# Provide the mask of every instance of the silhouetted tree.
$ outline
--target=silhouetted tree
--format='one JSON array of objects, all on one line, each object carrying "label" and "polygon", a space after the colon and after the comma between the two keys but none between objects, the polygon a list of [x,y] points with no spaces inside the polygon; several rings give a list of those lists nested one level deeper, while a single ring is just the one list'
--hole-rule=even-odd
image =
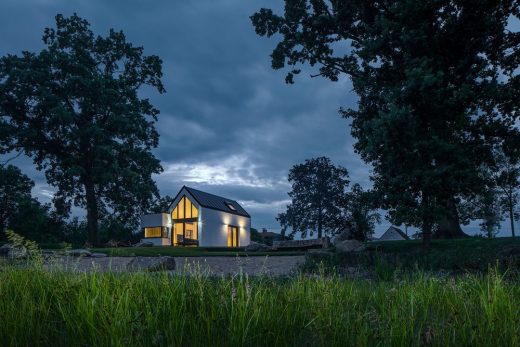
[{"label": "silhouetted tree", "polygon": [[519,148],[515,146],[513,149],[506,152],[500,149],[496,149],[495,154],[496,163],[493,169],[495,182],[499,196],[499,200],[502,210],[508,217],[510,221],[510,226],[513,239],[515,235],[514,221],[519,219],[520,216],[515,212],[516,206],[519,200],[520,180],[520,167]]},{"label": "silhouetted tree", "polygon": [[375,200],[375,196],[372,191],[364,191],[362,187],[358,184],[354,184],[351,190],[347,195],[345,210],[347,224],[349,228],[352,238],[357,240],[364,241],[373,235],[376,223],[380,223],[380,216],[377,212],[377,203]]},{"label": "silhouetted tree", "polygon": [[321,157],[306,160],[305,163],[296,165],[290,170],[288,178],[292,185],[292,189],[288,194],[292,201],[287,207],[286,212],[280,214],[277,218],[282,227],[283,236],[288,228],[292,229],[291,234],[300,233],[302,237],[313,236],[315,232],[318,238],[327,235],[331,235],[340,231],[343,224],[342,217],[342,208],[346,199],[345,190],[349,183],[347,170],[340,166],[335,166],[329,158]]},{"label": "silhouetted tree", "polygon": [[152,204],[149,210],[152,213],[162,213],[166,212],[173,202],[174,201],[174,197],[170,197],[169,195],[166,195],[155,200]]},{"label": "silhouetted tree", "polygon": [[149,100],[138,95],[140,88],[146,85],[163,94],[161,60],[156,56],[143,56],[143,48],[134,46],[127,41],[123,33],[110,30],[107,37],[95,36],[88,22],[75,14],[67,18],[61,15],[56,15],[56,28],[46,28],[42,39],[46,47],[38,53],[23,52],[21,56],[8,55],[0,58],[0,134],[5,135],[0,142],[3,151],[19,150],[32,157],[38,169],[44,170],[48,183],[58,188],[54,199],[67,209],[72,204],[86,208],[89,240],[94,245],[98,244],[98,219],[109,212],[128,222],[136,223],[139,214],[147,209],[158,192],[151,175],[162,171],[159,161],[152,154],[151,149],[157,147],[159,136],[154,126],[159,111],[153,107]]},{"label": "silhouetted tree", "polygon": [[18,167],[11,165],[6,166],[0,166],[0,231],[4,231],[11,224],[13,216],[18,213],[22,205],[26,204],[27,201],[32,199],[31,191],[34,186],[34,183],[28,176],[24,175]]},{"label": "silhouetted tree", "polygon": [[63,238],[62,229],[64,222],[55,212],[51,210],[49,204],[42,204],[36,199],[32,197],[31,191],[34,186],[34,182],[27,176],[22,173],[20,169],[12,165],[0,166],[0,231],[7,229],[11,229],[23,236],[39,242],[52,242],[59,241]]},{"label": "silhouetted tree", "polygon": [[518,132],[512,125],[519,112],[519,87],[518,64],[520,60],[520,34],[506,28],[511,18],[518,18],[520,4],[516,1],[469,0],[425,1],[406,0],[389,2],[376,0],[350,0],[338,1],[308,0],[298,1],[286,0],[283,15],[275,15],[271,9],[262,9],[251,17],[257,33],[262,36],[276,36],[280,41],[271,55],[273,68],[292,67],[286,78],[289,84],[300,71],[299,64],[319,65],[319,75],[336,82],[343,74],[350,77],[359,100],[357,109],[342,110],[342,114],[352,120],[352,134],[357,140],[355,147],[365,161],[373,166],[374,189],[380,193],[380,206],[390,211],[390,215],[406,224],[421,227],[425,246],[428,246],[435,225],[440,235],[451,236],[463,235],[459,225],[456,205],[461,198],[480,193],[483,185],[478,167],[492,161],[491,145],[505,136],[518,136]]}]

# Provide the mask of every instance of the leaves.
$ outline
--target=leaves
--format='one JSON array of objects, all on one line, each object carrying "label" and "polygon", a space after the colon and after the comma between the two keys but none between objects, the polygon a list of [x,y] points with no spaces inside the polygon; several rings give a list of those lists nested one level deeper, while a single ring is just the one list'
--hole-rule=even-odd
[{"label": "leaves", "polygon": [[[0,132],[10,132],[9,140],[1,143],[3,150],[21,150],[32,157],[38,169],[43,170],[49,183],[59,189],[54,199],[64,207],[72,205],[87,207],[87,215],[96,217],[98,209],[102,214],[114,213],[135,226],[140,213],[146,209],[158,192],[151,175],[162,171],[159,161],[150,151],[158,145],[159,136],[154,126],[159,111],[147,99],[139,97],[138,92],[145,84],[163,94],[161,60],[155,56],[143,56],[143,47],[136,47],[127,41],[124,33],[111,30],[107,37],[95,36],[88,22],[75,14],[70,17],[56,15],[56,28],[45,28],[43,39],[46,46],[40,53],[24,52],[22,56],[5,55],[0,60]],[[89,188],[95,197],[87,203],[87,192]],[[89,219],[90,228],[97,228],[93,220]]]}]

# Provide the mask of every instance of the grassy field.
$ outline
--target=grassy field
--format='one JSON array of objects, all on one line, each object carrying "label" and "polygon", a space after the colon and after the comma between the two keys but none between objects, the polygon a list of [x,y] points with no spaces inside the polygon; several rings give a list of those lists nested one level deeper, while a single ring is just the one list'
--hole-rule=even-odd
[{"label": "grassy field", "polygon": [[111,256],[164,256],[187,257],[197,257],[202,256],[206,257],[213,256],[263,256],[268,255],[272,256],[289,255],[301,255],[305,252],[297,251],[265,252],[247,252],[240,248],[235,249],[231,249],[223,247],[203,248],[205,247],[177,247],[166,246],[162,247],[139,247],[117,248],[96,248],[91,250],[95,252],[105,253]]},{"label": "grassy field", "polygon": [[318,264],[323,263],[329,268],[342,268],[352,266],[357,266],[373,268],[379,266],[396,270],[400,269],[411,270],[418,268],[422,270],[479,271],[485,271],[491,266],[498,266],[503,269],[510,268],[520,268],[520,239],[504,238],[489,239],[479,238],[466,238],[450,240],[432,240],[430,251],[424,251],[421,240],[373,242],[367,243],[367,252],[344,254],[331,253],[327,254],[310,254],[306,265],[311,270],[317,268]]},{"label": "grassy field", "polygon": [[346,280],[333,276],[294,277],[286,279],[252,278],[245,277],[221,278],[174,276],[162,273],[148,274],[143,273],[125,274],[101,273],[79,274],[4,267],[0,269],[0,342],[2,346],[179,346],[183,345],[204,346],[430,346],[520,346],[520,282],[492,272],[481,276],[470,275],[454,278],[432,278],[420,273],[389,281]]}]

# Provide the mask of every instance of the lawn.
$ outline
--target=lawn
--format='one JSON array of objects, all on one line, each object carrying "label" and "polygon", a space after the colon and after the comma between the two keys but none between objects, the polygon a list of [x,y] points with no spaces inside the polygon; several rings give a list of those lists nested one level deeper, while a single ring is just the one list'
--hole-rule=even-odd
[{"label": "lawn", "polygon": [[137,247],[105,248],[96,248],[91,250],[94,252],[105,253],[111,256],[163,256],[186,257],[199,257],[222,256],[230,256],[234,257],[239,256],[261,256],[302,255],[305,253],[301,251],[287,251],[265,252],[247,252],[242,248],[232,249],[225,247],[180,247],[165,246],[161,247]]},{"label": "lawn", "polygon": [[421,269],[427,271],[447,270],[460,272],[469,271],[486,271],[491,266],[497,266],[502,269],[513,268],[520,269],[520,239],[504,238],[489,239],[468,237],[463,239],[445,240],[432,240],[430,250],[424,250],[421,240],[398,241],[382,241],[366,243],[367,251],[345,254],[337,253],[309,254],[307,258],[306,269],[313,272],[322,262],[329,269],[343,269],[351,267],[375,268],[373,267],[386,268],[390,271]]},{"label": "lawn", "polygon": [[36,268],[24,269],[5,267],[0,269],[0,339],[2,346],[182,346],[376,346],[520,346],[520,282],[492,271],[485,275],[466,275],[454,278],[436,278],[417,272],[387,281],[349,280],[333,276],[300,276],[284,279],[236,277],[228,278],[213,278],[202,276],[177,276],[164,273],[91,273],[79,274],[43,271]]}]

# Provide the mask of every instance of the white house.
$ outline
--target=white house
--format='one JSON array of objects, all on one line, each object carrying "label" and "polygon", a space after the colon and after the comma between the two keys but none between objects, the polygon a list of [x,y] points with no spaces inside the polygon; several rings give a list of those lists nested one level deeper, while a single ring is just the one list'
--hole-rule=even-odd
[{"label": "white house", "polygon": [[204,192],[184,186],[179,192],[166,213],[154,214],[148,214],[141,216],[141,227],[144,232],[144,242],[151,242],[155,245],[172,246],[230,247],[240,247],[250,245],[250,230],[251,222],[250,215],[236,201]]},{"label": "white house", "polygon": [[409,237],[402,231],[398,228],[394,226],[390,226],[383,234],[378,240],[379,241],[385,241],[404,240],[409,240]]}]

